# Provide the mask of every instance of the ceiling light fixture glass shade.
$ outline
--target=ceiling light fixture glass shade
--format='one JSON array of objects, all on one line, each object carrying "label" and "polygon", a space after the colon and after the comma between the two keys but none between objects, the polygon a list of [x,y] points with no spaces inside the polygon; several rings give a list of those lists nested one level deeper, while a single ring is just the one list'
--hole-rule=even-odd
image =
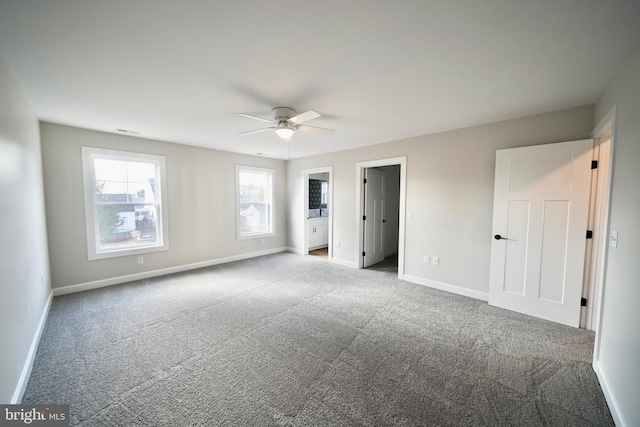
[{"label": "ceiling light fixture glass shade", "polygon": [[294,134],[294,130],[289,127],[286,123],[281,123],[275,131],[278,136],[282,139],[284,140],[288,140]]}]

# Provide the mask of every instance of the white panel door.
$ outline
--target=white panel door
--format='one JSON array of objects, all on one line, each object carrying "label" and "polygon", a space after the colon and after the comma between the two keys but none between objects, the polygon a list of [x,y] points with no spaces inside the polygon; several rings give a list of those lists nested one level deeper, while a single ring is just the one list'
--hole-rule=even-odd
[{"label": "white panel door", "polygon": [[511,310],[576,327],[579,327],[581,291],[582,292],[591,179],[592,139],[545,145],[501,150],[496,151],[496,164],[494,193],[493,238],[491,255],[489,304]]},{"label": "white panel door", "polygon": [[378,170],[369,168],[365,170],[365,214],[366,218],[365,222],[364,245],[364,268],[385,260],[384,259],[384,173]]}]

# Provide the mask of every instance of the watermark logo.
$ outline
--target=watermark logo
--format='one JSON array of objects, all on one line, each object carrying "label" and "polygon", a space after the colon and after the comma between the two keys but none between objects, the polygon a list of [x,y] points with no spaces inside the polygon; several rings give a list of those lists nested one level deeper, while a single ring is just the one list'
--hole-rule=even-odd
[{"label": "watermark logo", "polygon": [[43,427],[69,427],[69,405],[39,405],[0,405],[0,427],[30,426]]}]

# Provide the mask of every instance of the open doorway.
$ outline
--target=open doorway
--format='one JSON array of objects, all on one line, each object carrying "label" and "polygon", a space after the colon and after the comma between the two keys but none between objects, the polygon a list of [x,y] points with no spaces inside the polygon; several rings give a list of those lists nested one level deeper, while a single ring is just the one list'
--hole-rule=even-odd
[{"label": "open doorway", "polygon": [[398,267],[399,215],[400,181],[400,164],[368,168],[364,168],[365,180],[364,202],[366,219],[364,221],[364,268],[372,270],[397,273]]},{"label": "open doorway", "polygon": [[359,201],[357,237],[358,241],[357,250],[358,267],[391,272],[397,272],[398,278],[403,279],[404,273],[405,205],[406,179],[406,157],[398,157],[357,163],[357,179],[356,196]]},{"label": "open doorway", "polygon": [[332,225],[333,221],[332,190],[332,179],[333,167],[325,167],[306,170],[303,171],[304,205],[304,253],[324,260],[331,261],[332,257]]}]

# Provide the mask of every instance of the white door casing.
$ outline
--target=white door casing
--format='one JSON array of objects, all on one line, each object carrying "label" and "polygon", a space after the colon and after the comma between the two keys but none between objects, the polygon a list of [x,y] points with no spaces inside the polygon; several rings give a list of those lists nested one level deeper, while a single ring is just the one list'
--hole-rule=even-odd
[{"label": "white door casing", "polygon": [[363,181],[367,168],[380,167],[394,165],[400,165],[400,187],[398,211],[398,279],[403,281],[405,268],[404,261],[405,256],[406,224],[406,198],[407,176],[407,156],[399,156],[401,157],[387,158],[357,162],[356,167],[355,192],[357,201],[359,208],[355,210],[354,225],[356,230],[354,259],[356,260],[354,267],[359,268],[364,268],[364,258],[361,254],[364,250],[364,228],[362,218],[365,210],[364,199],[364,188]]},{"label": "white door casing", "polygon": [[384,202],[385,198],[384,189],[384,172],[375,169],[367,168],[365,171],[365,213],[366,219],[364,222],[364,268],[368,267],[384,260]]},{"label": "white door casing", "polygon": [[577,327],[580,320],[580,303],[582,291],[591,179],[591,167],[593,139],[502,150],[496,151],[496,164],[494,194],[493,235],[491,254],[489,304],[518,312]]}]

